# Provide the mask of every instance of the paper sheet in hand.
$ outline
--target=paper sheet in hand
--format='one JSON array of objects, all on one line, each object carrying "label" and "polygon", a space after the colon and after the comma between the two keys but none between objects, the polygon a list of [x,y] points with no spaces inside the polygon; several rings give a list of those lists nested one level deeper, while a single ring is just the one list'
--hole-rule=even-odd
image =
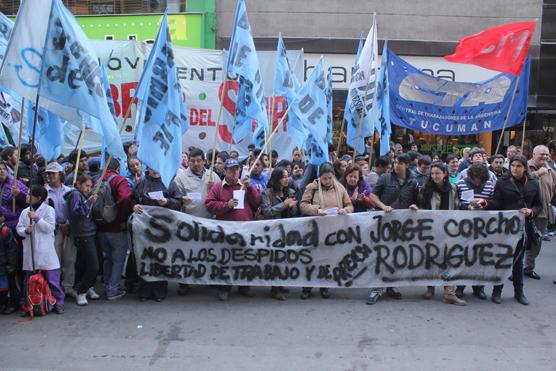
[{"label": "paper sheet in hand", "polygon": [[201,193],[193,192],[188,192],[187,195],[192,201],[200,201],[202,200],[202,196]]},{"label": "paper sheet in hand", "polygon": [[467,190],[462,192],[462,199],[469,202],[475,199],[474,191],[472,190]]},{"label": "paper sheet in hand", "polygon": [[326,215],[338,215],[339,208],[335,207],[326,209],[325,210]]},{"label": "paper sheet in hand", "polygon": [[244,202],[245,194],[245,190],[234,190],[233,193],[233,198],[238,200],[238,205],[233,209],[244,209]]},{"label": "paper sheet in hand", "polygon": [[153,200],[160,200],[164,199],[164,196],[162,191],[157,191],[153,192],[148,192],[148,197]]}]

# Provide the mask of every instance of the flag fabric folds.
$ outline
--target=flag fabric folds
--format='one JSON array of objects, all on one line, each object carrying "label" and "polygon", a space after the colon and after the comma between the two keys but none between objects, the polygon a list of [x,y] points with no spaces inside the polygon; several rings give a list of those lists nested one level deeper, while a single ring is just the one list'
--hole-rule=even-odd
[{"label": "flag fabric folds", "polygon": [[[64,142],[64,122],[55,114],[46,110],[46,109],[40,107],[37,116],[35,139],[35,144],[39,153],[47,161],[53,161],[62,153],[62,149]],[[30,103],[26,105],[27,128],[31,136],[33,135],[33,127],[35,111],[36,107]]]},{"label": "flag fabric folds", "polygon": [[168,31],[166,12],[161,22],[157,37],[137,88],[137,99],[141,102],[138,117],[137,140],[139,144],[138,158],[155,171],[159,172],[164,183],[168,188],[180,165],[182,148],[182,126],[189,127],[189,122],[182,93],[179,85],[169,30]]},{"label": "flag fabric folds", "polygon": [[536,24],[535,22],[518,22],[494,27],[490,28],[479,33],[459,40],[459,44],[456,48],[455,53],[444,57],[447,61],[477,65],[488,69],[495,70],[516,76],[519,75],[526,59],[529,46]]},{"label": "flag fabric folds", "polygon": [[252,35],[244,0],[238,0],[235,16],[233,30],[226,65],[227,73],[238,75],[239,86],[236,104],[235,121],[232,130],[233,140],[237,143],[251,133],[254,120],[257,124],[253,136],[253,144],[261,149],[265,139],[265,133],[270,133],[262,80],[259,63]]},{"label": "flag fabric folds", "polygon": [[93,129],[103,137],[111,154],[118,158],[125,157],[121,140],[106,102],[106,97],[102,85],[100,69],[97,56],[89,41],[73,16],[64,6],[60,0],[24,0],[21,4],[0,71],[0,84],[27,99],[34,101],[38,93],[40,97],[39,106],[76,125],[80,125],[87,115],[94,117],[98,123]]},{"label": "flag fabric folds", "polygon": [[347,101],[349,102],[349,108],[352,119],[347,122],[347,144],[361,154],[365,153],[365,147],[364,138],[373,135],[374,129],[374,121],[376,117],[377,103],[377,92],[378,50],[377,29],[375,16],[373,19],[373,24],[368,34],[364,45],[354,67],[348,93]]},{"label": "flag fabric folds", "polygon": [[382,156],[386,154],[390,151],[390,137],[391,133],[390,110],[388,84],[387,64],[388,58],[388,42],[385,40],[382,53],[381,67],[379,73],[377,93],[378,108],[376,124],[376,127],[380,134],[380,155]]},{"label": "flag fabric folds", "polygon": [[2,61],[7,47],[11,32],[13,28],[13,22],[2,13],[0,11],[0,62]]},{"label": "flag fabric folds", "polygon": [[[352,114],[350,108],[350,101],[351,100],[347,99],[346,100],[344,111],[344,125],[346,128],[346,132],[349,125],[354,126],[358,125],[358,121],[356,124],[355,122]],[[357,52],[354,62],[354,64],[351,69],[351,75],[353,76],[357,62],[361,53],[361,51],[363,47],[364,41],[363,37],[363,33],[361,33],[360,36]],[[340,133],[341,136],[344,133]]]},{"label": "flag fabric folds", "polygon": [[[396,125],[433,134],[450,135],[465,135],[500,130],[504,125],[504,119],[507,114],[513,97],[513,102],[507,124],[507,128],[520,123],[526,118],[527,110],[529,71],[529,59],[527,59],[520,77],[502,73],[486,81],[479,83],[454,82],[431,76],[414,67],[389,50],[387,54],[388,67],[386,72],[388,77],[390,108],[390,120]],[[514,89],[516,83],[518,83],[515,96],[513,96]]]},{"label": "flag fabric folds", "polygon": [[332,143],[333,125],[333,97],[332,74],[332,69],[329,66],[326,81],[326,87],[325,91],[327,107],[327,128],[326,143]]},{"label": "flag fabric folds", "polygon": [[[286,100],[288,107],[291,105],[296,95],[300,88],[300,83],[296,76],[292,72],[287,55],[287,52],[282,39],[282,34],[280,33],[278,39],[276,69],[274,85],[274,94],[277,96],[284,96]],[[295,114],[290,110],[287,117],[287,133],[297,148],[302,148],[307,138],[306,130]]]},{"label": "flag fabric folds", "polygon": [[326,89],[326,84],[322,56],[310,75],[294,100],[291,109],[297,116],[308,132],[307,147],[311,154],[310,163],[317,166],[329,160],[328,149],[328,145],[326,141],[327,133],[327,105],[325,89]]}]

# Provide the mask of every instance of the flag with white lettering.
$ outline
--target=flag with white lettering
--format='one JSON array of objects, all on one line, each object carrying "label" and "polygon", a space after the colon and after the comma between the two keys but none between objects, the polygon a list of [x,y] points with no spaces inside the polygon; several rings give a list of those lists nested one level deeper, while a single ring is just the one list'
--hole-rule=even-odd
[{"label": "flag with white lettering", "polygon": [[[414,67],[388,49],[387,55],[388,61],[387,67],[390,107],[390,117],[392,124],[432,134],[451,135],[466,135],[499,130],[504,126],[505,116],[509,114],[507,128],[523,122],[527,114],[529,72],[530,60],[527,59],[519,78],[509,74],[502,73],[480,83],[455,82],[431,76]],[[513,93],[516,82],[519,84],[515,90],[515,97]],[[509,111],[512,98],[513,102]]]},{"label": "flag with white lettering", "polygon": [[380,132],[380,155],[382,156],[386,154],[390,151],[390,137],[391,133],[390,110],[389,98],[387,66],[388,56],[387,40],[385,40],[382,53],[381,67],[379,73],[377,95],[378,107],[377,118],[375,126]]},{"label": "flag with white lettering", "polygon": [[353,118],[347,125],[347,144],[351,147],[355,149],[358,154],[363,154],[365,150],[364,138],[373,135],[374,129],[374,121],[376,117],[377,107],[376,97],[378,64],[378,47],[376,17],[373,16],[373,24],[368,34],[360,55],[355,65],[348,92],[349,109]]},{"label": "flag with white lettering", "polygon": [[164,184],[169,187],[172,179],[180,166],[182,149],[182,124],[187,130],[189,123],[183,96],[177,77],[177,73],[171,41],[167,23],[167,14],[165,13],[161,22],[157,37],[137,88],[137,98],[141,103],[138,117],[137,140],[139,144],[138,158],[151,168],[159,173]]},{"label": "flag with white lettering", "polygon": [[327,128],[326,143],[332,143],[333,127],[333,97],[332,74],[332,69],[330,66],[328,69],[326,87],[325,92],[326,96],[327,110]]},{"label": "flag with white lettering", "polygon": [[[301,86],[299,81],[291,69],[287,55],[287,52],[282,38],[282,34],[280,32],[277,47],[277,52],[276,69],[274,85],[274,92],[276,96],[285,96],[287,105],[290,106]],[[291,110],[288,112],[287,123],[287,133],[297,148],[301,148],[305,142],[307,137],[307,134],[305,129],[295,114]]]},{"label": "flag with white lettering", "polygon": [[325,90],[326,86],[323,63],[323,58],[321,57],[310,75],[292,103],[291,109],[297,116],[303,124],[309,134],[306,147],[311,153],[310,163],[317,166],[329,160],[328,151],[328,143],[326,142],[327,132],[327,102]]},{"label": "flag with white lettering", "polygon": [[97,118],[98,124],[92,129],[103,137],[111,154],[118,158],[125,157],[121,140],[106,102],[106,98],[101,79],[98,58],[92,46],[74,17],[64,6],[61,0],[24,0],[21,4],[0,71],[0,84],[16,92],[27,99],[34,101],[38,93],[40,97],[39,105],[75,125],[81,126],[81,122],[89,115]]},{"label": "flag with white lettering", "polygon": [[251,133],[254,120],[257,124],[253,136],[253,143],[260,149],[265,139],[265,132],[270,135],[268,118],[266,110],[266,103],[259,63],[252,35],[244,0],[238,0],[229,51],[226,64],[228,73],[238,75],[239,88],[236,103],[235,121],[232,130],[233,140],[237,143]]},{"label": "flag with white lettering", "polygon": [[13,28],[13,22],[2,13],[0,11],[0,62],[2,61],[7,47],[11,32]]}]

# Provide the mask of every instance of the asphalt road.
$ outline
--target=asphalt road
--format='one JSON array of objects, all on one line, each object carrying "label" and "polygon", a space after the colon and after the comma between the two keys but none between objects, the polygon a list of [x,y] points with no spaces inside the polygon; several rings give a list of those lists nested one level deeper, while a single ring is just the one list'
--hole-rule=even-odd
[{"label": "asphalt road", "polygon": [[404,298],[400,301],[386,299],[373,306],[365,305],[366,290],[354,289],[332,290],[332,299],[324,300],[317,295],[306,301],[299,300],[299,290],[293,290],[288,301],[280,302],[270,299],[268,288],[255,288],[256,298],[243,298],[234,293],[226,304],[215,299],[216,290],[209,288],[196,288],[186,297],[176,296],[176,285],[170,285],[170,296],[162,303],[148,302],[140,303],[131,295],[114,302],[100,301],[92,302],[86,307],[79,307],[69,300],[64,316],[53,314],[22,324],[18,316],[0,316],[0,370],[56,369],[61,370],[284,370],[424,370],[444,369],[473,370],[556,370],[556,284],[556,240],[555,236],[552,241],[544,244],[536,271],[543,277],[540,281],[525,279],[526,293],[531,303],[528,307],[518,304],[513,298],[511,283],[505,287],[501,306],[467,296],[468,306],[460,307],[441,303],[441,289],[432,302],[421,299],[425,288],[401,288]]}]

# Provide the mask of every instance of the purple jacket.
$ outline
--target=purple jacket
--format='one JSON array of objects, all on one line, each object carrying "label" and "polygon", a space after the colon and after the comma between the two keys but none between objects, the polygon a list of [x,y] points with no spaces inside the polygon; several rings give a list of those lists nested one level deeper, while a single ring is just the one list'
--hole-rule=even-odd
[{"label": "purple jacket", "polygon": [[13,178],[10,175],[4,182],[0,182],[0,206],[5,218],[5,223],[8,227],[13,228],[17,226],[21,212],[28,206],[26,200],[28,193],[28,187],[18,180],[16,182],[17,186],[21,191],[15,199],[15,212],[13,212],[12,206],[13,195],[12,197],[11,191],[13,183]]},{"label": "purple jacket", "polygon": [[369,199],[370,194],[372,193],[372,189],[370,185],[363,178],[361,185],[358,187],[352,187],[346,184],[344,184],[350,199],[354,193],[356,188],[358,193],[363,195],[365,197],[362,199],[357,199],[353,204],[354,208],[354,212],[361,212],[368,211],[372,205]]}]

